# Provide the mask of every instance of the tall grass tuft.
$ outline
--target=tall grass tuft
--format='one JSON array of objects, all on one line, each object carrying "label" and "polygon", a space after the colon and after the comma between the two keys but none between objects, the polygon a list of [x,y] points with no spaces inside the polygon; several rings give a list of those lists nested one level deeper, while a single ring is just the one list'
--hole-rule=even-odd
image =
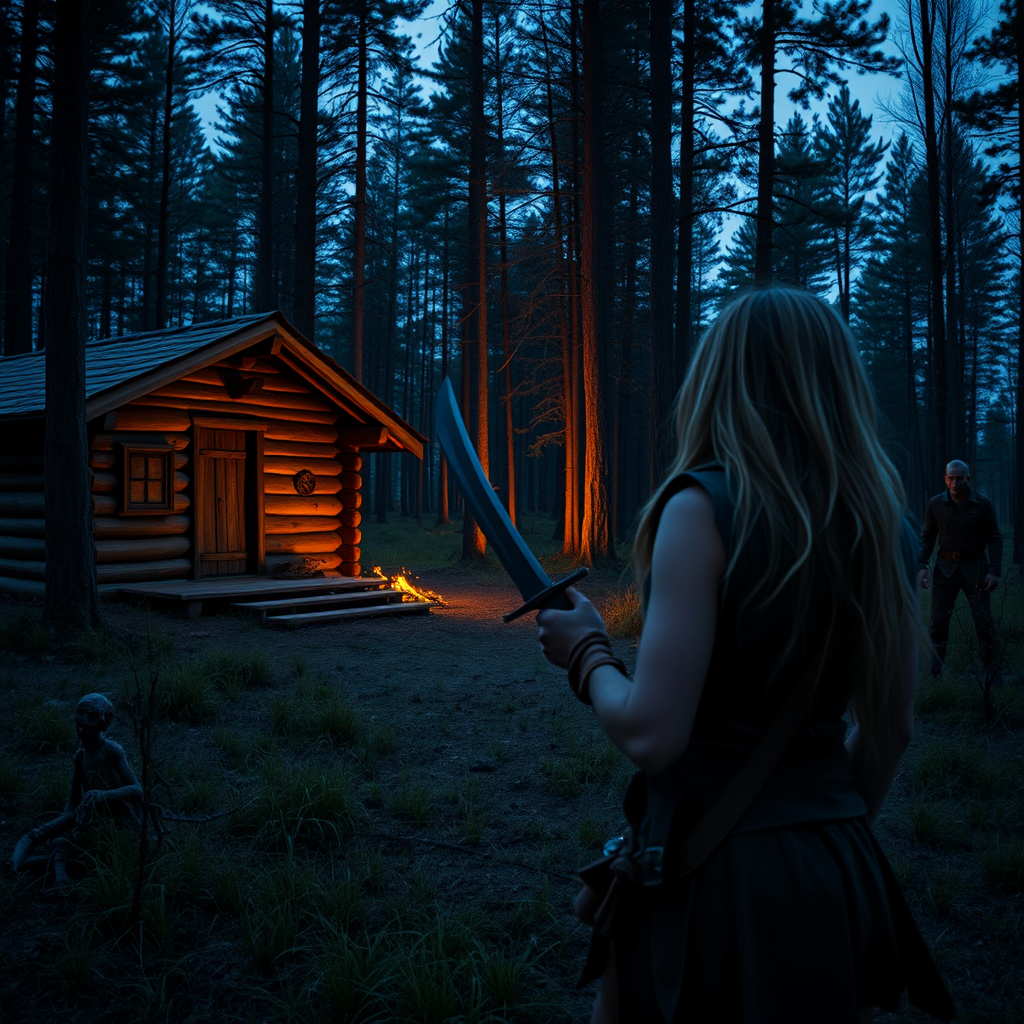
[{"label": "tall grass tuft", "polygon": [[160,681],[159,692],[159,709],[167,718],[192,724],[200,724],[214,715],[217,705],[217,697],[207,664],[197,659],[187,658],[173,663],[164,673]]},{"label": "tall grass tuft", "polygon": [[271,850],[286,851],[296,844],[316,849],[327,847],[341,840],[351,829],[356,811],[350,775],[339,765],[326,765],[310,760],[294,766],[273,755],[265,759],[261,767],[262,787],[255,801],[232,817],[229,829],[235,835],[253,840],[263,847]]},{"label": "tall grass tuft", "polygon": [[634,640],[640,635],[642,623],[640,598],[635,586],[631,583],[615,591],[606,600],[602,610],[602,614],[609,637]]},{"label": "tall grass tuft", "polygon": [[36,690],[20,703],[18,718],[23,746],[34,753],[51,753],[69,750],[77,741],[73,719],[73,711],[69,704],[62,701],[47,698],[41,690]]},{"label": "tall grass tuft", "polygon": [[999,772],[979,742],[962,738],[955,741],[933,739],[922,745],[913,764],[912,777],[916,786],[925,792],[952,795],[972,792],[982,796],[991,796],[997,791],[999,784]]}]

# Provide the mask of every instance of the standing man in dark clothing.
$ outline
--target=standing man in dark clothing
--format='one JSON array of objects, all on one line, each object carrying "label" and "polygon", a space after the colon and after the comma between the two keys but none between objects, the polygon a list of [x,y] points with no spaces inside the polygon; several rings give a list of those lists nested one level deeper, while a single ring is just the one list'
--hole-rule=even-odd
[{"label": "standing man in dark clothing", "polygon": [[[932,666],[932,675],[940,674],[946,655],[950,623],[958,594],[963,590],[966,594],[980,645],[982,660],[987,672],[999,674],[995,663],[997,647],[995,629],[990,610],[990,592],[998,586],[1003,550],[1002,540],[991,501],[969,486],[970,476],[967,464],[955,459],[946,466],[946,491],[929,500],[925,514],[919,557],[919,581],[923,589],[931,587],[932,577],[928,565],[937,538],[939,543],[938,557],[936,561],[929,633],[935,651]],[[985,550],[987,546],[991,564],[986,563]]]}]

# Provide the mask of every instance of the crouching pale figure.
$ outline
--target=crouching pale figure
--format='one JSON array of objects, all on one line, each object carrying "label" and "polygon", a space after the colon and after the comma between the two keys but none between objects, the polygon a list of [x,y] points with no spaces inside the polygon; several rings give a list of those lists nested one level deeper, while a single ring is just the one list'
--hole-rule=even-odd
[{"label": "crouching pale figure", "polygon": [[122,746],[103,736],[114,720],[114,706],[104,694],[93,693],[83,696],[76,706],[75,723],[80,745],[75,755],[70,793],[63,815],[26,833],[16,844],[12,859],[15,870],[52,863],[56,883],[61,885],[68,880],[66,861],[68,847],[77,842],[102,814],[117,821],[139,823],[139,809],[142,799],[142,789],[130,767]]}]

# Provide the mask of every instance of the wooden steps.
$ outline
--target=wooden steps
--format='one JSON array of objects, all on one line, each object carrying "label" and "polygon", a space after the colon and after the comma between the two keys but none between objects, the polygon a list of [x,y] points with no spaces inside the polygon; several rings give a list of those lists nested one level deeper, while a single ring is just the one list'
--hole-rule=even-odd
[{"label": "wooden steps", "polygon": [[400,615],[427,614],[435,602],[414,600],[412,601],[397,601],[389,603],[371,604],[353,607],[334,607],[321,610],[290,614],[268,615],[264,620],[266,624],[278,627],[295,627],[305,625],[319,624],[347,619],[375,617],[387,615]]},{"label": "wooden steps", "polygon": [[292,627],[359,617],[369,617],[385,615],[426,613],[434,602],[418,601],[403,601],[403,591],[373,584],[372,579],[366,589],[351,588],[335,593],[323,593],[309,596],[238,602],[232,602],[231,608],[255,612],[268,625]]},{"label": "wooden steps", "polygon": [[355,618],[389,615],[425,614],[436,602],[404,599],[410,596],[388,585],[388,581],[375,577],[330,577],[303,579],[245,576],[227,576],[214,579],[178,581],[120,587],[121,593],[167,602],[185,617],[195,617],[214,605],[254,613],[269,626],[292,627]]}]

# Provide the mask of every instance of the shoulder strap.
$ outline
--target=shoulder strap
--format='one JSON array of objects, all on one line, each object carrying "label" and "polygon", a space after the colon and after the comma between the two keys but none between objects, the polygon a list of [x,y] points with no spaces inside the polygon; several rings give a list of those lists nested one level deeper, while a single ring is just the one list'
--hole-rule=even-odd
[{"label": "shoulder strap", "polygon": [[678,818],[674,818],[667,842],[670,859],[667,875],[675,880],[690,873],[700,866],[725,838],[759,792],[806,717],[809,710],[821,669],[820,662],[810,665],[788,697],[779,712],[730,783],[696,825],[684,836],[679,835],[681,828]]}]

